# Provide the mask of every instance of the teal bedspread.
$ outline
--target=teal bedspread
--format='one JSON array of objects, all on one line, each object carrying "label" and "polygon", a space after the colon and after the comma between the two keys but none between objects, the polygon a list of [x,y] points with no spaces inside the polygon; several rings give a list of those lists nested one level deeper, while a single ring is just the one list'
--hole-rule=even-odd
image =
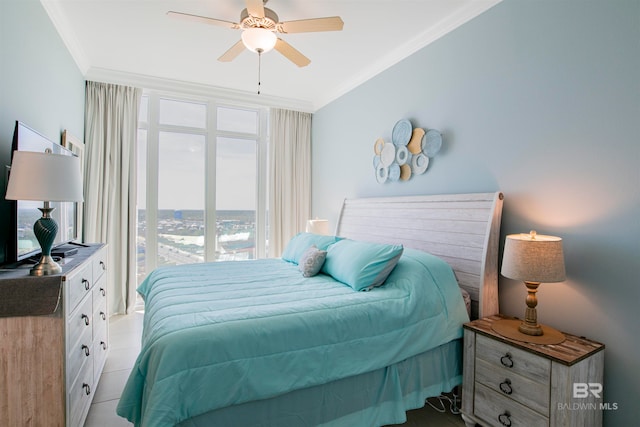
[{"label": "teal bedspread", "polygon": [[138,290],[146,299],[142,348],[119,402],[117,412],[139,426],[172,426],[191,417],[219,408],[265,398],[371,371],[393,364],[462,336],[462,324],[469,319],[452,270],[444,261],[422,252],[405,249],[404,254],[384,285],[369,292],[358,292],[326,275],[304,278],[296,265],[277,259],[202,264],[161,268],[151,273]]}]

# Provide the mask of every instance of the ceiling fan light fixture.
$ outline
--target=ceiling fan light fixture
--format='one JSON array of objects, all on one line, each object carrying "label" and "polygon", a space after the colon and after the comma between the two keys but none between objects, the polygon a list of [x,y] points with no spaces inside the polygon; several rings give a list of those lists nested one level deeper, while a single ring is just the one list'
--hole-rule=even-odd
[{"label": "ceiling fan light fixture", "polygon": [[277,37],[274,32],[263,28],[248,28],[243,31],[241,37],[246,48],[254,52],[265,53],[273,49],[277,41]]}]

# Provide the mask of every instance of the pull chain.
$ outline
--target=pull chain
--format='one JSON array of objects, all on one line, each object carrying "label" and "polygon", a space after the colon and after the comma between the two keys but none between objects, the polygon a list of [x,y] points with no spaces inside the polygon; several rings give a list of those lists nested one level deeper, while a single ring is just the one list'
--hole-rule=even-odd
[{"label": "pull chain", "polygon": [[260,95],[261,83],[261,55],[263,51],[263,49],[259,49],[261,48],[255,50],[258,54],[259,59],[258,74],[258,87],[257,94]]}]

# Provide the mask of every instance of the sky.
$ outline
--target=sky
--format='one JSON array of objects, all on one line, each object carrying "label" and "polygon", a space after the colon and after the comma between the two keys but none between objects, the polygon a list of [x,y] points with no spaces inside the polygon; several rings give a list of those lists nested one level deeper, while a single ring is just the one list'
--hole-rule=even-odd
[{"label": "sky", "polygon": [[[176,128],[165,127],[159,133],[159,209],[192,210],[203,210],[205,206],[205,161],[208,149],[216,149],[215,181],[216,204],[217,210],[255,210],[256,202],[257,137],[252,139],[226,137],[218,136],[212,141],[207,141],[206,131],[199,134],[175,132]],[[202,104],[160,100],[160,121],[164,124],[194,128],[206,128],[206,105]],[[253,111],[218,107],[216,120],[218,129],[226,132],[233,131],[247,133],[257,133],[257,113]],[[138,135],[138,171],[146,171],[147,159],[147,131],[139,128]],[[138,207],[144,209],[146,205],[147,186],[145,177],[139,173],[138,178]],[[147,115],[147,105],[143,97],[140,114],[142,118]]]}]

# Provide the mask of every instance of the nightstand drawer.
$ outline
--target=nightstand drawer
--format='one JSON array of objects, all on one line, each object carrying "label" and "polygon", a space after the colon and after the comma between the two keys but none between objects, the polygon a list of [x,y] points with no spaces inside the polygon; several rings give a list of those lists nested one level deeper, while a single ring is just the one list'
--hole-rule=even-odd
[{"label": "nightstand drawer", "polygon": [[544,384],[549,388],[550,382],[551,361],[545,358],[509,345],[497,340],[491,339],[483,335],[476,334],[476,358],[484,360],[494,367],[508,370],[536,382]]},{"label": "nightstand drawer", "polygon": [[539,383],[515,373],[507,368],[497,368],[493,365],[477,357],[476,362],[476,381],[490,388],[499,394],[512,399],[538,412],[546,417],[549,417],[549,396],[550,390],[548,385]]},{"label": "nightstand drawer", "polygon": [[549,419],[530,409],[500,394],[477,382],[475,386],[474,405],[474,415],[493,426],[528,427],[549,427]]},{"label": "nightstand drawer", "polygon": [[602,397],[591,396],[589,401],[580,398],[583,404],[594,405],[592,410],[570,411],[560,405],[572,402],[573,385],[577,383],[603,383],[604,345],[581,337],[565,334],[565,341],[558,344],[548,345],[516,340],[501,335],[493,329],[494,324],[508,318],[501,315],[493,315],[464,324],[464,356],[462,402],[462,416],[467,426],[477,423],[485,427],[522,426],[583,427],[602,427]]}]

